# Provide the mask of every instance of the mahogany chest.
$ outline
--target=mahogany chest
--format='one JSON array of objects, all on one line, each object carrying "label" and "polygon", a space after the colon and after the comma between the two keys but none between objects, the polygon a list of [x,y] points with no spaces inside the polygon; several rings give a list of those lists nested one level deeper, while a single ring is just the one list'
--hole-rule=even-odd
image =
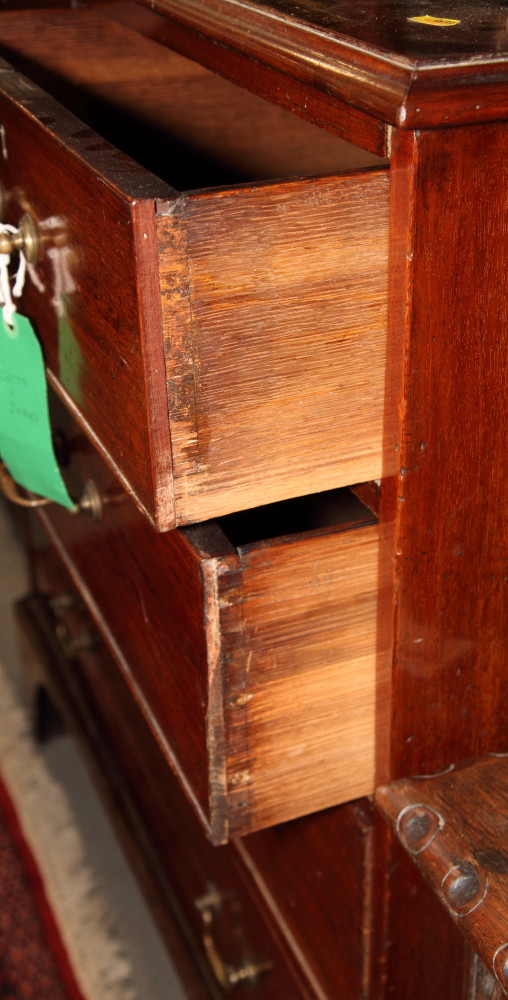
[{"label": "mahogany chest", "polygon": [[[434,773],[467,756],[507,751],[502,694],[507,661],[506,402],[507,96],[506,13],[499,2],[415,10],[408,1],[156,0],[149,7],[116,0],[84,9],[11,10],[0,13],[0,172],[4,222],[16,228],[28,214],[33,240],[17,235],[30,263],[19,310],[30,317],[44,352],[55,454],[77,510],[42,505],[32,523],[30,547],[33,593],[18,608],[28,649],[88,753],[169,944],[186,970],[191,995],[332,998],[481,1000],[500,991],[391,834],[369,798],[379,784],[410,774]],[[175,918],[185,943],[175,946]]]}]

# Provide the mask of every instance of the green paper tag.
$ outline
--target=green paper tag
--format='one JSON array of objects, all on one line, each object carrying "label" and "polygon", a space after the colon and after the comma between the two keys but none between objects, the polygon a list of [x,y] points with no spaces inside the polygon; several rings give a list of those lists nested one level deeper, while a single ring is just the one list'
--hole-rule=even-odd
[{"label": "green paper tag", "polygon": [[48,498],[68,508],[75,506],[66,489],[53,450],[49,417],[46,379],[42,352],[30,321],[25,317],[16,313],[13,317],[13,329],[9,328],[1,314],[0,319],[0,455],[14,480],[27,490]]},{"label": "green paper tag", "polygon": [[63,294],[60,300],[61,313],[58,317],[58,341],[59,379],[61,383],[78,404],[82,404],[82,388],[81,384],[82,378],[83,360],[79,345],[74,335],[69,317],[69,305],[70,297]]}]

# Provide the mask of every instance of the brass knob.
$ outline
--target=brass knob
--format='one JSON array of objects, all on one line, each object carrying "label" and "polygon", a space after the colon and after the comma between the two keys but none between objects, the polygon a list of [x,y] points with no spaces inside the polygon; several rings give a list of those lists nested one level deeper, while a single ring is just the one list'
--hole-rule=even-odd
[{"label": "brass knob", "polygon": [[86,482],[82,496],[80,500],[76,505],[72,513],[86,513],[95,523],[99,523],[102,519],[103,513],[103,507],[101,495],[93,479],[91,479]]},{"label": "brass knob", "polygon": [[240,965],[234,966],[227,963],[220,954],[213,935],[214,916],[220,911],[222,904],[222,896],[212,884],[203,896],[195,900],[195,905],[201,913],[203,924],[203,933],[202,938],[204,950],[210,967],[217,982],[225,993],[229,993],[244,982],[253,987],[257,984],[259,976],[273,968],[273,963],[269,960],[255,960],[245,956]]},{"label": "brass knob", "polygon": [[26,211],[20,221],[18,229],[14,232],[4,232],[0,233],[0,253],[5,254],[11,254],[16,250],[22,251],[28,263],[33,265],[37,262],[39,249],[39,235],[37,226],[31,215]]}]

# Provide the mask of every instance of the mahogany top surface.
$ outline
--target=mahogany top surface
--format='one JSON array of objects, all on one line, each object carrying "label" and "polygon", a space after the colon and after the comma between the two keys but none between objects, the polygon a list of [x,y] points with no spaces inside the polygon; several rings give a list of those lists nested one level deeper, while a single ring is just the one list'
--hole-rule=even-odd
[{"label": "mahogany top surface", "polygon": [[[411,63],[419,67],[481,58],[505,58],[508,51],[508,4],[485,0],[465,3],[460,0],[451,0],[444,4],[433,0],[422,4],[413,0],[313,0],[259,0],[249,3],[238,0],[223,0],[224,8],[233,7],[240,13],[242,9],[262,12],[280,31],[286,23],[299,23],[316,32],[323,32],[340,40],[347,39],[353,46],[364,47],[374,52],[388,53],[392,59]],[[437,25],[415,22],[410,18],[423,15],[460,21],[455,25]]]},{"label": "mahogany top surface", "polygon": [[[224,63],[228,60],[227,48],[238,52],[349,103],[388,122],[407,128],[498,120],[508,113],[508,97],[503,93],[508,79],[508,4],[483,0],[466,3],[454,0],[442,5],[435,0],[422,4],[407,0],[250,0],[140,0],[149,7],[182,26],[225,46]],[[411,18],[424,15],[458,21],[448,25],[414,22]],[[449,111],[455,95],[461,108]]]}]

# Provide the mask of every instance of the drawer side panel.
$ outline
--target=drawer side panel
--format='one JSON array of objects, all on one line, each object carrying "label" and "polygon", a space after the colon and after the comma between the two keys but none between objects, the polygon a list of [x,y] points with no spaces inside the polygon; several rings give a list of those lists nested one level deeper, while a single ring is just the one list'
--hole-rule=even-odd
[{"label": "drawer side panel", "polygon": [[[180,225],[186,231],[190,296],[185,328],[179,327],[180,350],[169,362],[175,494],[180,522],[209,518],[220,513],[379,477],[381,473],[386,336],[387,240],[389,174],[382,170],[189,196]],[[174,220],[161,217],[158,221],[163,296],[173,283],[171,249]],[[168,310],[164,339],[170,344],[176,324]],[[184,380],[185,392],[181,397],[173,390]]]},{"label": "drawer side panel", "polygon": [[[381,698],[377,651],[378,526],[373,525],[342,532],[259,548],[243,555],[243,670],[248,679],[249,700],[234,712],[245,712],[245,757],[241,762],[236,754],[230,759],[231,813],[231,834],[245,833],[371,793],[375,782],[375,731],[386,705]],[[235,811],[235,799],[241,799],[242,808]]]}]

